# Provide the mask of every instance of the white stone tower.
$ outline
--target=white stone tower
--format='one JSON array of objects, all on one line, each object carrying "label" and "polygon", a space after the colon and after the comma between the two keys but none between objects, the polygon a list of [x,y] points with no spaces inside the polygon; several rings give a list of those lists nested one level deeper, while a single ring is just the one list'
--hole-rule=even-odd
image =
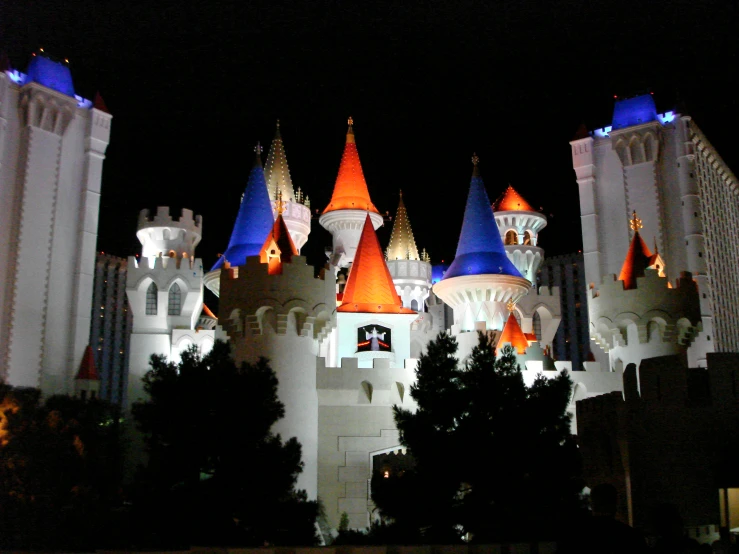
[{"label": "white stone tower", "polygon": [[310,201],[307,195],[304,195],[300,187],[295,191],[290,174],[283,141],[281,136],[279,119],[278,121],[275,136],[272,142],[264,172],[265,179],[268,191],[274,209],[275,219],[278,211],[277,203],[280,198],[283,202],[282,209],[282,215],[298,253],[306,242],[310,233],[311,227]]},{"label": "white stone tower", "polygon": [[353,261],[367,214],[369,214],[375,230],[383,224],[383,217],[371,201],[364,176],[355,141],[352,118],[349,117],[345,148],[331,200],[319,219],[320,224],[333,235],[333,248],[330,263],[337,267],[348,267]]},{"label": "white stone tower", "polygon": [[194,258],[195,248],[202,238],[202,219],[199,215],[194,218],[191,210],[183,209],[180,219],[173,219],[167,207],[158,207],[156,215],[151,218],[148,210],[142,210],[139,217],[137,236],[142,246],[141,258],[129,257],[126,290],[133,317],[133,327],[130,344],[128,387],[128,405],[144,398],[141,379],[149,369],[150,354],[162,354],[177,360],[180,351],[193,344],[200,346],[203,351],[209,350],[213,342],[213,331],[196,331],[197,323],[203,307],[203,273],[202,260]]},{"label": "white stone tower", "polygon": [[424,249],[419,255],[401,192],[398,206],[389,244],[386,251],[387,265],[397,292],[401,299],[403,307],[419,312],[426,311],[425,303],[431,288],[431,274],[432,270],[429,257]]},{"label": "white stone tower", "polygon": [[26,74],[0,67],[0,282],[4,283],[0,291],[0,379],[17,386],[40,387],[45,394],[73,393],[75,370],[80,363],[89,340],[102,168],[110,133],[111,118],[99,96],[95,103],[76,96],[68,63],[52,61],[41,50],[33,55]]}]

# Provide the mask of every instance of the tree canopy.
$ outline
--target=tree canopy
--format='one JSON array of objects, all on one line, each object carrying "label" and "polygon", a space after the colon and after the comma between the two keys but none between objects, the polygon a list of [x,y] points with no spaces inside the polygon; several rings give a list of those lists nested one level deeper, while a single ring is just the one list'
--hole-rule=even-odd
[{"label": "tree canopy", "polygon": [[540,373],[530,387],[526,386],[513,349],[507,346],[497,353],[487,334],[480,333],[479,342],[465,363],[458,362],[456,338],[442,332],[428,347],[416,366],[417,381],[409,392],[419,408],[415,411],[394,407],[395,417],[401,441],[414,458],[414,466],[396,475],[373,476],[372,488],[373,500],[401,539],[425,542],[452,542],[464,536],[478,542],[542,538],[553,535],[560,516],[577,510],[581,488],[579,456],[570,430],[570,415],[567,411],[573,383],[564,370],[549,379]]},{"label": "tree canopy", "polygon": [[145,438],[148,460],[138,477],[139,492],[136,498],[141,525],[149,529],[148,543],[173,545],[173,540],[183,544],[219,545],[310,544],[315,542],[316,503],[307,501],[305,491],[294,490],[298,474],[302,471],[301,446],[294,437],[286,441],[271,432],[272,425],[284,415],[284,407],[277,397],[278,380],[264,357],[254,364],[243,363],[239,366],[232,360],[228,344],[218,340],[212,350],[202,358],[194,349],[184,352],[178,365],[152,355],[151,369],[143,379],[150,400],[134,405],[134,416]]}]

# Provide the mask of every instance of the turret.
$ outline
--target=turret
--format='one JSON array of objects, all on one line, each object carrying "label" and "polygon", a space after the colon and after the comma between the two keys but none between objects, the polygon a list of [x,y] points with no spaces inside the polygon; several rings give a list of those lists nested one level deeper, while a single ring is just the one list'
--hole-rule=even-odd
[{"label": "turret", "polygon": [[698,287],[690,272],[682,272],[674,288],[665,275],[665,265],[659,253],[652,253],[640,235],[641,221],[634,211],[630,225],[634,234],[618,278],[614,275],[605,276],[599,289],[591,288],[588,301],[591,339],[609,356],[612,370],[621,371],[632,362],[638,367],[642,359],[677,354],[684,356],[692,341],[702,328]]},{"label": "turret", "polygon": [[419,311],[426,311],[425,302],[428,297],[431,286],[431,271],[430,258],[425,250],[419,255],[401,192],[390,240],[386,253],[388,268],[392,276],[396,290],[401,298],[404,307]]},{"label": "turret", "polygon": [[383,218],[371,201],[357,150],[353,128],[353,119],[349,118],[345,147],[331,200],[319,219],[320,224],[333,235],[333,244],[331,264],[338,267],[348,267],[353,261],[366,217],[368,214],[375,230],[383,224]]},{"label": "turret", "polygon": [[454,309],[453,333],[481,330],[501,330],[509,314],[505,304],[510,301],[515,302],[527,293],[531,285],[509,260],[502,242],[487,193],[479,171],[477,156],[473,156],[474,167],[459,241],[455,258],[441,280],[433,286],[433,292]]},{"label": "turret", "polygon": [[79,369],[75,378],[75,396],[83,400],[99,398],[100,386],[100,378],[95,366],[92,348],[89,344],[85,349]]},{"label": "turret", "polygon": [[529,205],[511,185],[492,206],[499,231],[509,258],[522,275],[532,283],[536,283],[536,274],[543,260],[544,252],[538,245],[538,232],[547,225],[546,217]]},{"label": "turret", "polygon": [[294,190],[280,129],[280,124],[278,119],[275,136],[272,142],[264,172],[268,193],[273,206],[275,218],[278,212],[277,203],[279,195],[284,203],[282,207],[282,216],[298,251],[298,253],[307,240],[310,232],[311,219],[310,202],[299,187],[297,191]]},{"label": "turret", "polygon": [[237,267],[245,264],[248,257],[253,256],[259,256],[264,240],[272,228],[274,221],[273,213],[261,161],[262,148],[258,143],[255,149],[255,162],[249,176],[229,242],[226,250],[219,258],[210,271],[205,275],[204,284],[218,297],[220,293],[220,271],[222,267]]},{"label": "turret", "polygon": [[142,245],[141,258],[147,258],[153,268],[155,258],[193,258],[195,249],[202,237],[202,217],[198,216],[194,218],[191,210],[183,210],[180,219],[172,219],[168,207],[158,207],[155,216],[151,217],[149,210],[142,210],[139,215],[137,237]]}]

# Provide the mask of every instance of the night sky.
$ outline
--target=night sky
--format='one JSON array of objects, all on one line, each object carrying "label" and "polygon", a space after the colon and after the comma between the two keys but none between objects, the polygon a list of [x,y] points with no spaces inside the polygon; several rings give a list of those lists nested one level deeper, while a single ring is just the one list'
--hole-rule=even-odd
[{"label": "night sky", "polygon": [[[121,257],[137,253],[136,222],[138,210],[163,205],[192,208],[204,218],[204,237],[197,251],[207,270],[225,248],[259,139],[267,149],[279,117],[293,181],[309,195],[314,209],[323,209],[328,203],[344,145],[347,116],[354,116],[358,148],[372,199],[380,211],[394,213],[401,188],[419,248],[427,248],[434,262],[454,257],[471,171],[470,156],[476,150],[491,201],[510,183],[534,206],[543,208],[550,222],[539,238],[548,256],[581,249],[578,194],[568,144],[581,122],[591,129],[609,125],[614,96],[653,91],[659,112],[671,109],[681,100],[731,167],[739,169],[735,138],[739,122],[738,61],[739,8],[735,2],[689,0],[625,2],[573,1],[362,2],[314,0],[310,2],[74,1],[5,1],[0,9],[0,43],[14,67],[24,70],[31,52],[41,46],[50,54],[69,58],[78,93],[90,99],[99,90],[114,118],[103,178],[98,249]],[[305,253],[317,264],[331,237],[315,222]],[[390,235],[388,226],[379,236],[385,245]]]}]

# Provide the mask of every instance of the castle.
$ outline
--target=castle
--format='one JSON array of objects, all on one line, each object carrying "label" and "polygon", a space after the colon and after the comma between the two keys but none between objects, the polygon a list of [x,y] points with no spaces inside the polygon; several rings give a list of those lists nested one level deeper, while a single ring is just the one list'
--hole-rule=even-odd
[{"label": "castle", "polygon": [[[700,181],[692,173],[696,164],[708,178],[733,179],[686,116],[656,113],[651,97],[617,102],[612,129],[581,133],[572,143],[573,162],[580,187],[590,334],[601,361],[585,361],[580,368],[549,355],[562,315],[559,289],[534,285],[545,254],[538,237],[548,221],[510,186],[492,204],[475,155],[456,258],[441,276],[417,247],[404,197],[400,198],[388,247],[383,252],[375,232],[385,221],[369,197],[351,117],[331,201],[320,214],[319,223],[331,233],[333,245],[318,276],[300,253],[310,235],[310,200],[292,183],[279,124],[264,167],[259,145],[224,255],[208,270],[194,252],[203,234],[203,219],[187,209],[177,216],[166,207],[141,212],[136,232],[142,252],[127,261],[126,293],[133,320],[128,361],[128,405],[145,397],[141,382],[151,354],[161,353],[176,361],[183,350],[194,345],[205,354],[217,339],[229,340],[236,362],[268,358],[279,379],[279,396],[287,412],[274,430],[302,443],[304,468],[297,485],[322,502],[333,527],[346,512],[351,528],[368,527],[374,507],[367,487],[377,461],[402,450],[392,416],[393,405],[414,408],[410,394],[416,360],[440,330],[456,336],[462,360],[477,343],[478,330],[488,333],[498,345],[512,344],[529,384],[539,374],[567,368],[575,383],[571,412],[575,415],[575,401],[607,393],[622,394],[626,367],[658,355],[680,356],[697,366],[715,346],[734,347],[733,325],[721,318],[727,308],[716,297],[721,288],[702,254],[723,244],[701,233],[703,199]],[[13,291],[3,290],[0,314],[4,317],[1,374],[9,383],[42,387],[43,392],[95,391],[96,375],[85,352],[89,324],[100,169],[111,122],[102,105],[74,98],[66,66],[37,55],[41,70],[0,72],[0,118],[25,116],[0,127],[1,159],[2,193],[23,207],[4,220],[3,236],[17,237],[3,252]],[[58,296],[74,303],[53,305],[16,277],[32,267],[40,290],[64,286]],[[57,202],[57,187],[75,186],[80,205]],[[218,318],[203,303],[204,286],[220,297]],[[35,210],[33,220],[51,221],[48,228],[26,232],[29,210]],[[653,254],[639,234],[642,227],[657,239]],[[660,192],[669,185],[679,188],[684,206],[674,207],[676,195]],[[55,223],[79,214],[87,216],[69,229]],[[39,362],[20,364],[15,358],[43,352]],[[665,143],[669,144],[680,171],[666,163]],[[59,251],[74,250],[57,269]],[[703,148],[708,162],[697,162],[695,151]],[[72,174],[64,164],[87,171]]]}]

